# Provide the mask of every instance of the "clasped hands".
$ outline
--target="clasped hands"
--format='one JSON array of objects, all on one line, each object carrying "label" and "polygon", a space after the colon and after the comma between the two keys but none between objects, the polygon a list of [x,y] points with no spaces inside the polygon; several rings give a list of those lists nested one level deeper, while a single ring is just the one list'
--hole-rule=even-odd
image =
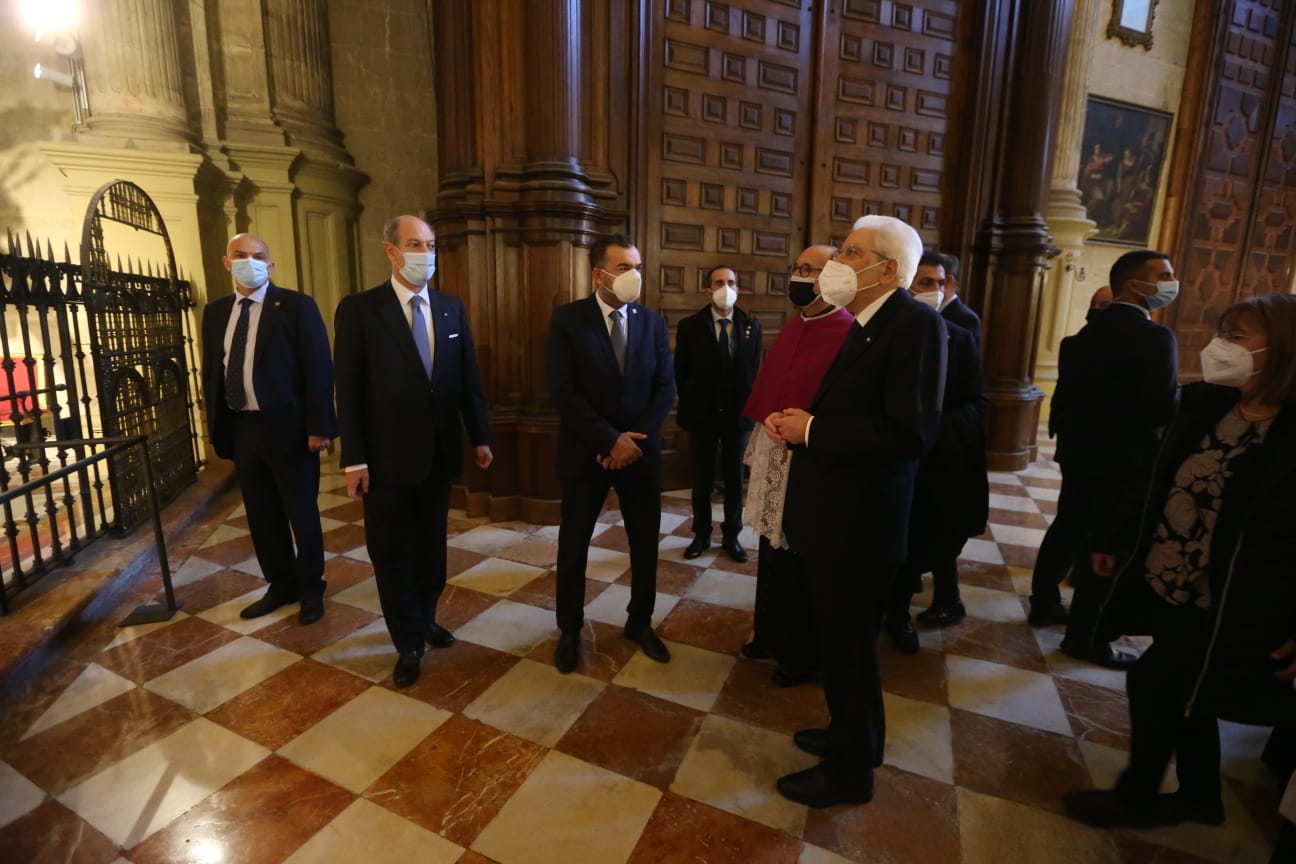
[{"label": "clasped hands", "polygon": [[763,423],[765,432],[770,440],[776,444],[795,445],[804,444],[806,440],[806,430],[812,415],[800,408],[789,408],[782,411],[773,412],[766,417]]},{"label": "clasped hands", "polygon": [[626,431],[619,435],[607,456],[596,453],[595,458],[599,465],[606,470],[616,470],[626,467],[639,459],[643,456],[643,452],[636,442],[648,438],[645,433]]}]

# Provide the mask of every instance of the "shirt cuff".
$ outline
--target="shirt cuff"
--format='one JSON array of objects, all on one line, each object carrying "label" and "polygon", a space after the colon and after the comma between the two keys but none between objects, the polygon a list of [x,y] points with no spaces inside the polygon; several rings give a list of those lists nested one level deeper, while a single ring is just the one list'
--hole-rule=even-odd
[{"label": "shirt cuff", "polygon": [[361,463],[361,464],[346,466],[343,470],[348,473],[355,471],[363,470],[367,470],[367,463]]},{"label": "shirt cuff", "polygon": [[805,430],[805,446],[808,447],[810,443],[810,428],[812,424],[814,417],[812,416],[808,418]]}]

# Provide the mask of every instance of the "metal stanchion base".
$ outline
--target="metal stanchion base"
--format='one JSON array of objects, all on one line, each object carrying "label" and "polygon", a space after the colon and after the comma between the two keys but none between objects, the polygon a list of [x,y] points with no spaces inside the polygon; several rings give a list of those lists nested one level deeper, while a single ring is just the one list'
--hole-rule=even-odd
[{"label": "metal stanchion base", "polygon": [[169,621],[181,607],[177,606],[174,610],[163,603],[140,605],[119,623],[119,627],[125,627]]}]

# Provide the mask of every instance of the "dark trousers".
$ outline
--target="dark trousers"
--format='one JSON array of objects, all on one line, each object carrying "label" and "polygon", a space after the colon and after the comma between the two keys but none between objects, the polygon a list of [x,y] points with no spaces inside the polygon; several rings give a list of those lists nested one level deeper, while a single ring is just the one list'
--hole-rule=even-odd
[{"label": "dark trousers", "polygon": [[1130,802],[1146,805],[1156,795],[1171,758],[1175,758],[1181,796],[1187,801],[1205,806],[1216,806],[1221,803],[1220,742],[1217,719],[1212,715],[1184,715],[1205,652],[1200,640],[1172,633],[1158,638],[1127,673],[1127,688],[1131,725],[1129,765],[1121,775],[1116,789]]},{"label": "dark trousers", "polygon": [[1043,608],[1060,602],[1059,584],[1070,574],[1075,590],[1068,620],[1067,640],[1078,645],[1092,645],[1097,639],[1096,628],[1098,612],[1110,580],[1093,575],[1089,560],[1092,532],[1106,514],[1104,509],[1116,504],[1111,490],[1117,487],[1104,473],[1063,469],[1063,478],[1055,516],[1040,546],[1032,578],[1031,604],[1033,608]]},{"label": "dark trousers", "polygon": [[860,556],[809,549],[804,555],[809,576],[823,675],[825,696],[830,714],[830,740],[834,754],[828,766],[849,782],[870,776],[873,768],[882,764],[885,739],[885,718],[877,650],[878,633],[897,565],[861,564]]},{"label": "dark trousers", "polygon": [[746,435],[736,416],[730,418],[723,416],[716,423],[689,430],[692,459],[692,490],[693,532],[700,536],[709,537],[712,529],[711,499],[717,450],[720,454],[722,478],[724,485],[724,513],[721,535],[726,539],[735,539],[741,530],[743,509],[742,462]]},{"label": "dark trousers", "polygon": [[434,476],[419,484],[372,483],[364,498],[366,544],[373,566],[385,622],[394,646],[401,653],[415,652],[422,655],[426,628],[435,621],[435,609],[446,583],[446,548],[450,487],[449,478]]},{"label": "dark trousers", "polygon": [[810,588],[803,559],[791,550],[774,548],[766,537],[760,536],[759,543],[753,641],[773,656],[780,668],[788,672],[797,673],[816,671],[820,665]]},{"label": "dark trousers", "polygon": [[556,613],[558,626],[564,632],[576,632],[582,628],[588,549],[595,525],[610,488],[617,491],[630,549],[631,589],[627,624],[635,627],[649,625],[655,604],[657,559],[661,520],[660,463],[643,458],[618,471],[599,468],[591,456],[591,470],[562,479],[562,500],[557,561]]},{"label": "dark trousers", "polygon": [[304,596],[322,596],[325,588],[322,532],[318,504],[320,468],[318,454],[306,452],[306,441],[302,441],[302,453],[282,454],[271,447],[269,431],[260,415],[236,414],[233,422],[234,462],[257,560],[274,596],[285,603],[295,601]]},{"label": "dark trousers", "polygon": [[[957,555],[942,558],[934,562],[930,571],[933,577],[933,607],[952,606],[961,602],[958,579]],[[897,616],[908,616],[912,600],[918,586],[918,580],[925,571],[921,565],[905,562],[898,570],[892,587],[888,615]]]}]

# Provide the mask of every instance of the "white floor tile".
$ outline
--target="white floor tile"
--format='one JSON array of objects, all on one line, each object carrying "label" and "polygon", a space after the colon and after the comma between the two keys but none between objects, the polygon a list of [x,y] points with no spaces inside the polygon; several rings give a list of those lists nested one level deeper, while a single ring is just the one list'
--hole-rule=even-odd
[{"label": "white floor tile", "polygon": [[78,715],[134,688],[133,682],[95,663],[90,663],[29,728],[23,736],[23,740]]},{"label": "white floor tile", "polygon": [[524,655],[555,634],[557,627],[553,611],[502,599],[456,630],[456,638],[515,654]]},{"label": "white floor tile", "polygon": [[463,710],[463,715],[551,749],[605,687],[602,682],[579,674],[563,675],[549,664],[541,664],[528,659],[522,659]]},{"label": "white floor tile", "polygon": [[1066,862],[1070,864],[1108,864],[1121,860],[1113,833],[1087,827],[1062,815],[960,788],[957,800],[963,864],[1002,864],[1006,862]]},{"label": "white floor tile", "polygon": [[262,587],[258,588],[239,597],[198,613],[197,617],[216,624],[244,635],[251,634],[298,614],[299,605],[295,603],[284,605],[266,615],[251,619],[244,619],[239,616],[242,610],[265,595],[266,589]]},{"label": "white floor tile", "polygon": [[885,764],[948,784],[953,784],[953,760],[949,710],[945,707],[884,692],[887,733],[885,751]]},{"label": "white floor tile", "polygon": [[138,638],[144,635],[174,624],[191,616],[181,609],[175,613],[170,620],[156,623],[136,625],[118,628],[112,640],[104,647],[105,651]]},{"label": "white floor tile", "polygon": [[1069,736],[1073,733],[1051,676],[986,661],[954,655],[946,655],[949,706],[999,719]]},{"label": "white floor tile", "polygon": [[[631,595],[629,585],[611,585],[585,606],[585,618],[618,626],[625,626],[627,615],[627,609]],[[654,628],[660,626],[661,621],[671,612],[680,599],[675,596],[657,592],[651,621]]]},{"label": "white floor tile", "polygon": [[545,573],[545,569],[500,558],[489,558],[471,567],[448,580],[449,584],[467,588],[483,593],[501,597],[510,594]]},{"label": "white floor tile", "polygon": [[5,826],[35,809],[45,800],[45,793],[23,775],[5,762],[0,762],[0,827]]},{"label": "white floor tile", "polygon": [[312,656],[317,661],[343,669],[375,683],[382,680],[392,672],[398,655],[393,646],[384,622],[381,618],[332,643]]},{"label": "white floor tile", "polygon": [[993,472],[988,472],[988,479],[990,483],[995,483],[1007,485],[1021,485],[1020,479],[1017,473],[999,472]]},{"label": "white floor tile", "polygon": [[597,547],[589,547],[588,553],[585,577],[607,583],[612,583],[630,568],[630,554],[616,550]]},{"label": "white floor tile", "polygon": [[145,688],[200,714],[204,714],[300,660],[301,656],[246,636],[211,651],[146,683]]},{"label": "white floor tile", "polygon": [[707,569],[689,587],[684,596],[689,599],[740,610],[749,611],[754,609],[756,590],[756,581],[754,577],[744,574],[714,569]]},{"label": "white floor tile", "polygon": [[526,539],[527,535],[519,532],[493,527],[489,525],[480,525],[449,539],[447,546],[473,551],[485,555],[493,555]]},{"label": "white floor tile", "polygon": [[1020,597],[1017,593],[985,588],[973,585],[964,585],[959,588],[962,600],[970,616],[993,621],[1011,623],[1021,623],[1025,621],[1026,614],[1023,608]]},{"label": "white floor tile", "polygon": [[960,558],[981,563],[1000,565],[1004,562],[997,543],[988,540],[970,539],[965,545]]},{"label": "white floor tile", "polygon": [[671,661],[663,664],[652,660],[638,650],[614,678],[614,683],[705,712],[712,708],[732,669],[736,658],[680,643],[663,640],[671,653]]},{"label": "white floor tile", "polygon": [[1020,496],[989,493],[989,507],[996,509],[1019,512],[1036,513],[1040,512],[1038,506],[1033,498]]},{"label": "white floor tile", "polygon": [[200,558],[200,553],[196,553],[185,560],[179,567],[172,571],[172,584],[175,589],[195,582],[215,572],[224,569],[223,565]]},{"label": "white floor tile", "polygon": [[249,536],[250,532],[246,529],[238,528],[228,524],[220,524],[207,538],[200,547],[201,550],[230,540]]},{"label": "white floor tile", "polygon": [[1026,488],[1031,498],[1037,500],[1055,502],[1060,498],[1060,489],[1044,487],[1028,486]]},{"label": "white floor tile", "polygon": [[430,864],[453,864],[461,857],[464,850],[444,838],[413,823],[366,799],[360,797],[285,860],[284,864],[351,864],[358,861],[367,864],[407,864],[411,862],[426,862]]},{"label": "white floor tile", "polygon": [[1017,526],[1000,525],[991,523],[990,528],[992,536],[996,542],[1005,544],[1038,549],[1043,540],[1045,533],[1045,529],[1028,528]]},{"label": "white floor tile", "polygon": [[331,601],[339,602],[377,614],[382,616],[382,608],[376,578],[368,578],[330,596]]}]

